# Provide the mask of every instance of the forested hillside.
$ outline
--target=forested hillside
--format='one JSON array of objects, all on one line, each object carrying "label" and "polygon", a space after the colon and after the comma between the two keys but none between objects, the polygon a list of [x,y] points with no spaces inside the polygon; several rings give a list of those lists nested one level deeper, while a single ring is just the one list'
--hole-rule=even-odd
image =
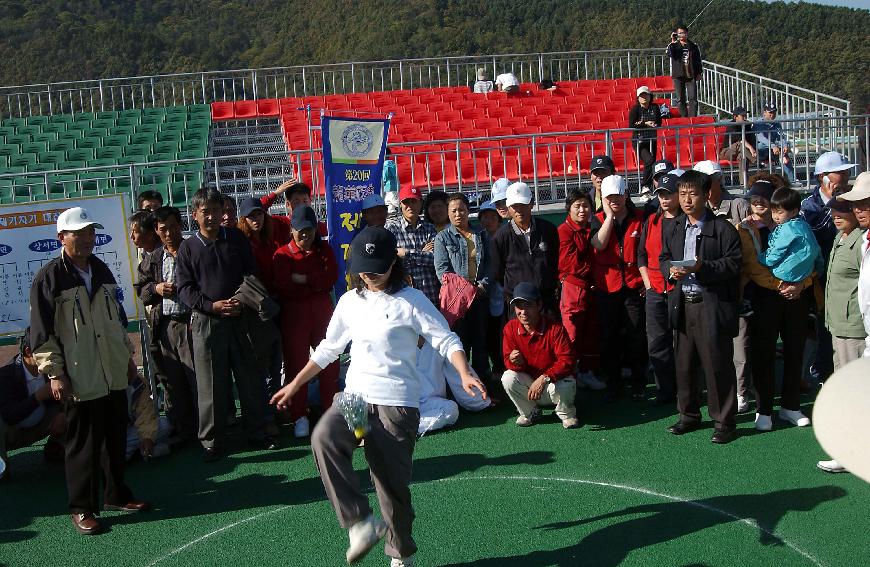
[{"label": "forested hillside", "polygon": [[[490,0],[483,2],[448,0],[284,0],[162,0],[144,1],[74,0],[0,0],[0,84],[6,85],[115,76],[408,57],[665,46],[674,23],[691,21],[709,0]],[[734,0],[714,0],[690,31],[708,59],[852,100],[854,109],[863,109],[870,100],[867,84],[870,73],[870,11],[805,4],[766,3]]]}]

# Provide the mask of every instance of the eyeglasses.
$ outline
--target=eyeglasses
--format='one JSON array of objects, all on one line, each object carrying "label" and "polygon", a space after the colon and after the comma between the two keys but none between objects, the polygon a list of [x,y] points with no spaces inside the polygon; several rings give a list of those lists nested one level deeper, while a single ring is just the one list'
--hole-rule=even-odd
[{"label": "eyeglasses", "polygon": [[364,272],[360,272],[359,275],[366,278],[371,279],[381,278],[381,277],[385,276],[385,273]]}]

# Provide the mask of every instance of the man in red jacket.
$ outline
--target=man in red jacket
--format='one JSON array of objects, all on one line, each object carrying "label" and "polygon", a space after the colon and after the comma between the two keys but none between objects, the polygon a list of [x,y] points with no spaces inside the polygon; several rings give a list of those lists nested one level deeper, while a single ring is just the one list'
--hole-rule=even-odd
[{"label": "man in red jacket", "polygon": [[592,242],[595,263],[593,272],[601,324],[601,365],[608,382],[605,401],[612,402],[619,396],[622,388],[622,367],[630,368],[633,398],[642,401],[645,396],[647,360],[647,349],[645,331],[644,285],[638,266],[638,252],[643,222],[643,212],[635,209],[627,197],[625,180],[619,175],[610,175],[601,182],[603,210],[595,215],[592,225]]},{"label": "man in red jacket", "polygon": [[556,404],[555,412],[566,429],[579,428],[574,401],[576,393],[576,380],[571,374],[574,363],[574,356],[567,333],[561,323],[543,317],[541,297],[537,287],[529,282],[521,282],[515,286],[510,304],[517,317],[506,324],[503,334],[503,354],[506,370],[502,377],[502,383],[507,394],[518,410],[517,425],[523,427],[532,425],[541,419],[539,404]]}]

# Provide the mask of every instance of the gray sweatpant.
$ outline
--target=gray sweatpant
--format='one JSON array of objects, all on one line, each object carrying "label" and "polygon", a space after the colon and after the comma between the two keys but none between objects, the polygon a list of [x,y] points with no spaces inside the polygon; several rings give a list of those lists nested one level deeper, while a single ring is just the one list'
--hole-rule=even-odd
[{"label": "gray sweatpant", "polygon": [[[373,405],[369,404],[369,432],[365,435],[364,451],[383,517],[389,529],[386,537],[385,552],[390,557],[400,558],[412,556],[418,549],[412,537],[412,525],[415,515],[412,507],[409,486],[412,475],[412,459],[420,416],[418,408]],[[328,497],[342,527],[347,529],[372,513],[367,497],[361,492],[359,478],[353,467],[352,453],[359,443],[335,404],[322,415],[312,434],[311,447]]]}]

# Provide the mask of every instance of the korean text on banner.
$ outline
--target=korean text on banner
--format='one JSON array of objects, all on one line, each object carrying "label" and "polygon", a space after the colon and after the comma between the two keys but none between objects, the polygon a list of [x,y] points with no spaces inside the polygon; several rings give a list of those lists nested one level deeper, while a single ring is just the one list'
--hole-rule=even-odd
[{"label": "korean text on banner", "polygon": [[330,242],[338,262],[339,274],[345,274],[345,278],[340,278],[335,287],[336,297],[341,296],[349,287],[346,265],[349,256],[350,246],[356,231],[361,228],[362,216],[362,201],[367,197],[381,191],[381,180],[389,123],[388,119],[349,118],[324,116],[321,122],[323,137],[323,164],[326,190],[327,222]]},{"label": "korean text on banner", "polygon": [[97,230],[94,254],[107,264],[121,289],[120,299],[129,319],[138,319],[138,310],[133,283],[134,254],[130,247],[126,219],[129,204],[123,195],[0,206],[0,337],[22,333],[29,324],[29,293],[33,279],[42,266],[61,254],[61,243],[57,240],[56,221],[61,212],[73,207],[85,207],[93,219],[105,227]]}]

